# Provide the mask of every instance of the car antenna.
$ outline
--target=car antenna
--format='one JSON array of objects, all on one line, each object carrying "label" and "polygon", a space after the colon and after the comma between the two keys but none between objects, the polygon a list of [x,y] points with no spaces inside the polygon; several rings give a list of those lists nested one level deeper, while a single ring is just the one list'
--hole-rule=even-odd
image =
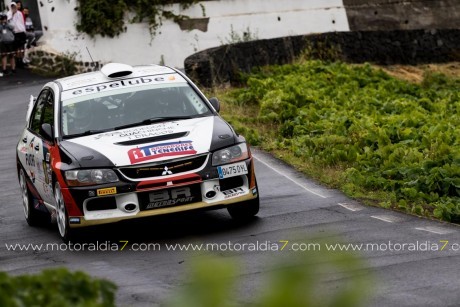
[{"label": "car antenna", "polygon": [[86,49],[90,57],[92,63],[91,65],[94,69],[96,66],[96,65],[89,50],[87,46],[86,45]]}]

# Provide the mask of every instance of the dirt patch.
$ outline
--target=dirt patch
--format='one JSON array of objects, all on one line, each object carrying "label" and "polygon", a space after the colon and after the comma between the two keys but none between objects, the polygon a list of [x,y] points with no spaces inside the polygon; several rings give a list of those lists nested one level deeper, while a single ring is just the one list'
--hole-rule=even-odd
[{"label": "dirt patch", "polygon": [[390,75],[411,82],[418,83],[422,82],[426,73],[430,72],[441,73],[453,78],[460,78],[460,62],[450,62],[452,63],[434,64],[426,64],[414,66],[404,65],[390,65],[386,66],[376,65],[375,66],[383,70]]}]

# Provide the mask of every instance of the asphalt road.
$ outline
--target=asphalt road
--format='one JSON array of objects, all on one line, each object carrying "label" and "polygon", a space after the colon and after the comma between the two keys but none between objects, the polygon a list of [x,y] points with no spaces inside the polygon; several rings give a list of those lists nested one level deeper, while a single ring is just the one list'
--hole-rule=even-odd
[{"label": "asphalt road", "polygon": [[[261,210],[257,218],[248,223],[240,224],[233,222],[225,210],[153,218],[88,229],[82,238],[88,242],[129,240],[128,248],[122,252],[98,251],[9,251],[5,244],[33,244],[60,243],[56,226],[35,229],[27,226],[23,216],[15,167],[15,146],[24,123],[27,103],[30,94],[37,94],[43,81],[35,78],[26,78],[18,82],[0,80],[0,129],[1,133],[0,154],[0,270],[13,274],[34,273],[46,268],[65,266],[73,270],[83,270],[94,276],[108,278],[119,286],[117,301],[119,305],[157,305],[173,295],[178,287],[186,281],[187,266],[192,257],[201,257],[192,252],[159,250],[151,251],[133,251],[128,250],[133,243],[159,243],[162,247],[168,243],[238,243],[275,242],[328,235],[331,242],[335,240],[346,243],[377,243],[387,247],[390,241],[394,244],[412,244],[427,242],[442,245],[441,240],[450,241],[443,251],[403,250],[360,251],[367,269],[361,273],[373,272],[374,278],[374,295],[368,306],[458,306],[460,299],[460,251],[451,250],[460,244],[460,230],[458,226],[419,218],[378,208],[367,207],[345,197],[342,193],[319,186],[283,163],[260,151],[255,151],[256,169],[261,197]],[[282,255],[295,252],[287,250],[280,252],[255,251],[221,252],[224,257],[237,260],[244,269],[238,274],[240,281],[238,298],[242,301],[249,301],[260,287],[264,278],[271,269],[270,264]],[[338,287],[336,278],[327,275],[322,284],[325,289]],[[302,256],[308,257],[315,251],[305,251]]]}]

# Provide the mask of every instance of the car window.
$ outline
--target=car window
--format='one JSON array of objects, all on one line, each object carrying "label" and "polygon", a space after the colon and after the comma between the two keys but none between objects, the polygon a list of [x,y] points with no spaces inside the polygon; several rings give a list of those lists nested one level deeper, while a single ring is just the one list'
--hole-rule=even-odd
[{"label": "car window", "polygon": [[47,97],[44,106],[43,113],[43,117],[41,123],[47,123],[53,125],[54,105],[54,97],[52,93],[50,91],[50,93]]},{"label": "car window", "polygon": [[151,85],[127,89],[120,89],[69,99],[62,102],[61,125],[63,136],[82,133],[89,131],[109,130],[122,125],[127,125],[154,118],[193,117],[212,115],[212,111],[207,106],[200,96],[186,83],[180,84],[168,85]]},{"label": "car window", "polygon": [[42,119],[41,119],[39,127],[39,134],[46,139],[41,128],[43,123],[47,123],[51,125],[53,125],[54,121],[53,122],[54,114],[54,96],[50,89],[49,94],[46,99],[44,104],[43,111]]},{"label": "car window", "polygon": [[49,91],[45,88],[40,94],[37,99],[36,103],[33,110],[32,109],[32,114],[29,129],[38,134],[40,133],[41,121],[43,113],[44,108],[47,101]]}]

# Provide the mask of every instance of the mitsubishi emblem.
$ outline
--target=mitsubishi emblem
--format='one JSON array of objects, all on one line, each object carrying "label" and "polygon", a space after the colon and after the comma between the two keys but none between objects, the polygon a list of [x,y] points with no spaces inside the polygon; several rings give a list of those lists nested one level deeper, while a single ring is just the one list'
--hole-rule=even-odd
[{"label": "mitsubishi emblem", "polygon": [[164,170],[162,173],[163,177],[165,175],[171,175],[172,173],[173,172],[169,170],[167,166],[166,167],[165,165]]}]

